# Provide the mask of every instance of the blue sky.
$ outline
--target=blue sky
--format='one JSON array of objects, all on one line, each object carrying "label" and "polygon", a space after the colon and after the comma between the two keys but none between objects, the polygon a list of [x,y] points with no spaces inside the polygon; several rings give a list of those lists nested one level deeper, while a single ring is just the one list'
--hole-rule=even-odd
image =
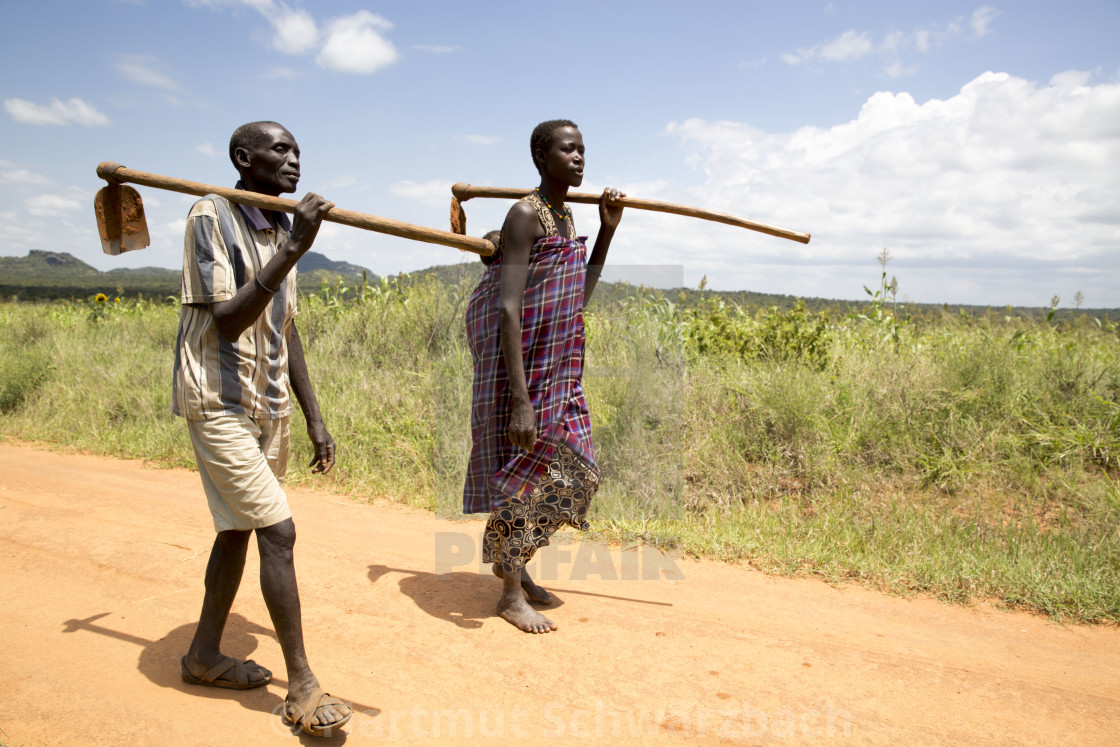
[{"label": "blue sky", "polygon": [[[314,190],[346,208],[446,229],[451,182],[534,187],[527,137],[537,121],[564,116],[579,123],[588,148],[586,191],[615,185],[632,195],[708,207],[814,234],[808,246],[716,224],[629,210],[616,237],[610,260],[629,278],[675,277],[693,287],[706,275],[710,287],[853,299],[878,280],[877,252],[888,247],[901,298],[922,302],[1046,305],[1056,293],[1068,307],[1079,290],[1087,307],[1120,307],[1120,4],[1113,2],[656,2],[353,2],[349,0],[95,0],[28,3],[0,2],[0,199],[0,255],[23,256],[30,248],[70,252],[99,268],[180,265],[183,220],[192,198],[141,187],[154,245],[119,257],[102,255],[92,212],[96,163],[112,159],[132,168],[229,186],[236,178],[225,153],[230,132],[245,120],[276,119],[292,130],[303,150],[301,191]],[[327,225],[315,247],[326,255],[390,273],[475,258],[446,248]],[[470,234],[500,226],[508,202],[476,200],[466,203]],[[593,209],[579,207],[575,218],[581,234],[598,229]]]}]

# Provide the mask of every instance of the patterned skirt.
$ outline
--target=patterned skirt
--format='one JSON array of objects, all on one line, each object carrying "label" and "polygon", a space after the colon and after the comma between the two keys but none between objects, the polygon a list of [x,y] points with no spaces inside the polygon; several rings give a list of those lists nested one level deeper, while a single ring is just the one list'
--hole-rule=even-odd
[{"label": "patterned skirt", "polygon": [[521,569],[533,556],[538,548],[548,545],[550,537],[560,528],[566,524],[583,531],[590,529],[586,517],[591,499],[599,487],[599,472],[567,445],[559,444],[548,468],[526,501],[508,501],[506,506],[492,511],[487,522],[483,542],[483,563],[500,563],[504,570],[512,572]]}]

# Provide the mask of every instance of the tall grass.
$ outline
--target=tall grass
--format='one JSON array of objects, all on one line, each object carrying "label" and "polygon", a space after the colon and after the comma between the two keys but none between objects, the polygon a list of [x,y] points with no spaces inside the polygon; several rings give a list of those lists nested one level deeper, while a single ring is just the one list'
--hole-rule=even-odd
[{"label": "tall grass", "polygon": [[[702,555],[747,561],[767,571],[852,579],[897,592],[922,591],[956,602],[981,597],[1082,621],[1120,621],[1120,335],[1111,321],[1082,318],[1058,324],[997,314],[982,316],[909,313],[877,295],[868,309],[848,315],[738,308],[712,299],[684,310],[673,304],[671,294],[643,292],[589,308],[586,386],[604,484],[594,503],[593,527],[609,540],[647,542]],[[384,496],[457,517],[469,442],[471,363],[461,318],[473,284],[420,277],[350,289],[330,288],[303,298],[298,322],[327,425],[340,446],[340,462],[325,486],[357,497]],[[142,302],[0,305],[0,435],[175,465],[193,464],[185,429],[167,410],[177,307]],[[306,439],[296,438],[294,465],[311,460]],[[306,470],[294,469],[289,479],[296,485],[310,480]]]}]

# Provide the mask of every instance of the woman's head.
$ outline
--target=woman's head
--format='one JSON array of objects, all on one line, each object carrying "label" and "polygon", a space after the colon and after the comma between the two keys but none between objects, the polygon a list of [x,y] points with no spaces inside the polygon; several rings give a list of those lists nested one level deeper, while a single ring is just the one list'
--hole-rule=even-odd
[{"label": "woman's head", "polygon": [[567,127],[579,134],[578,126],[574,122],[564,119],[558,119],[542,122],[535,127],[531,135],[530,142],[531,154],[535,165],[539,173],[543,176],[544,172],[545,158],[555,143],[558,131]]}]

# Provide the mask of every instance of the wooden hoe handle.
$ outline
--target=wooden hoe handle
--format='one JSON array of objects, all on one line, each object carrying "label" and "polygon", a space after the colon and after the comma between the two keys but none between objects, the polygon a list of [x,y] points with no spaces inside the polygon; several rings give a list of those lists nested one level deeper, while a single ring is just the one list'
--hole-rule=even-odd
[{"label": "wooden hoe handle", "polygon": [[[626,207],[693,217],[740,227],[807,244],[810,240],[810,234],[795,231],[718,212],[666,202],[625,197],[611,203]],[[477,197],[488,198],[520,199],[532,191],[518,188],[480,187],[460,182],[452,186],[452,192],[455,198],[461,202]],[[601,194],[568,192],[565,200],[571,202],[589,204],[598,204]]]},{"label": "wooden hoe handle", "polygon": [[[258,208],[293,213],[297,204],[295,200],[211,185],[129,169],[112,162],[103,162],[97,168],[97,175],[111,183],[130,183],[199,196],[216,194],[237,203],[253,206]],[[444,245],[490,257],[495,250],[492,243],[480,238],[469,237],[449,232],[334,207],[324,216],[327,221],[408,239]]]}]

